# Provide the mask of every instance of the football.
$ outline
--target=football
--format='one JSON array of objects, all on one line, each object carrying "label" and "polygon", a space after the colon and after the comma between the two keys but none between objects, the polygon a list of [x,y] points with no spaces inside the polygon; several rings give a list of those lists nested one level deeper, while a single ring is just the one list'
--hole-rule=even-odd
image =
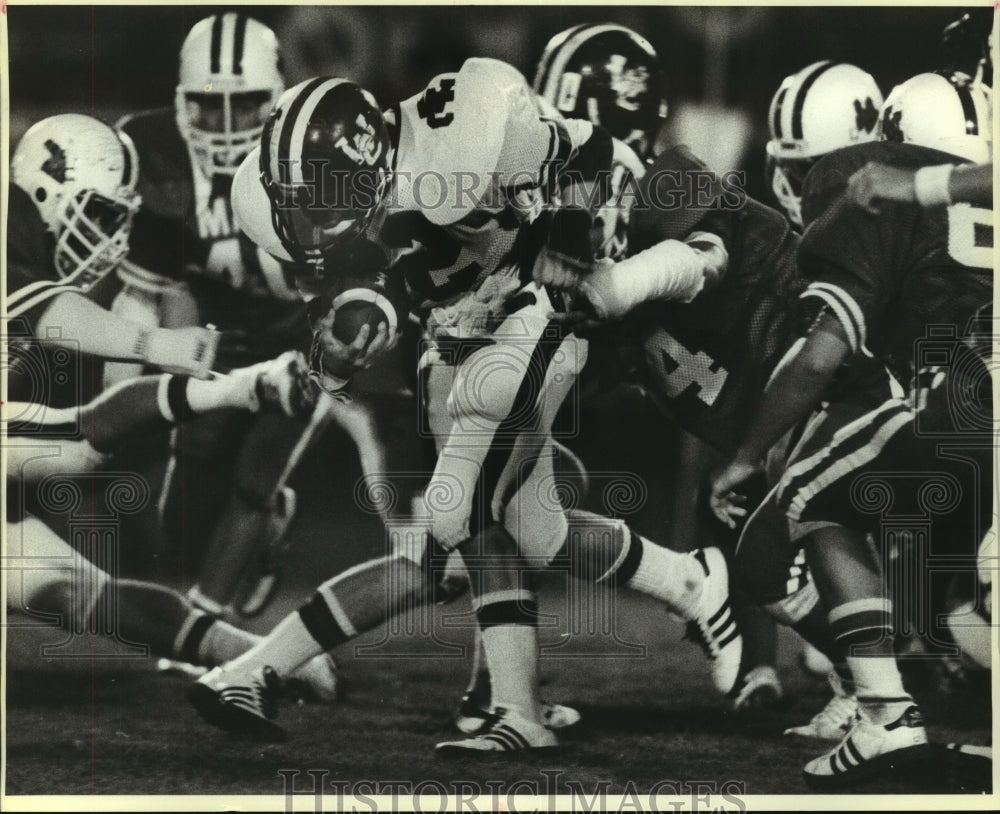
[{"label": "football", "polygon": [[345,275],[341,289],[332,301],[333,315],[332,334],[342,343],[349,344],[354,341],[361,329],[366,325],[370,325],[368,343],[374,338],[380,324],[386,324],[390,336],[402,330],[408,318],[409,302],[403,281],[393,281],[384,271],[361,275]]}]

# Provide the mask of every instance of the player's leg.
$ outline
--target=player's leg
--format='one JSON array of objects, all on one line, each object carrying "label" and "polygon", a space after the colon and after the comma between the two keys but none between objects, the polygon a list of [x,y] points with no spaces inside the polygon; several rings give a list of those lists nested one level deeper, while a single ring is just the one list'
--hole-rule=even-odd
[{"label": "player's leg", "polygon": [[[7,523],[10,558],[5,565],[8,609],[55,619],[64,630],[104,629],[106,620],[111,622],[114,636],[119,640],[148,647],[150,654],[197,665],[212,666],[232,659],[248,650],[260,637],[216,619],[198,610],[178,592],[161,585],[133,579],[114,579],[96,564],[82,556],[37,518],[29,516],[17,523]],[[336,693],[336,676],[321,664],[307,666],[300,675],[315,695],[325,700],[333,700]],[[101,617],[100,625],[95,619],[95,614]]]}]

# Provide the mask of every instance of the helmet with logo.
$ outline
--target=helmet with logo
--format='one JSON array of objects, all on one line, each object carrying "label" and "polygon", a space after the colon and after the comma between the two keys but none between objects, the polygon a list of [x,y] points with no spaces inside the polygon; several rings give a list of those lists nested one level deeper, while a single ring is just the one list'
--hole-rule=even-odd
[{"label": "helmet with logo", "polygon": [[936,149],[978,163],[985,163],[991,159],[992,125],[992,109],[991,90],[983,84],[971,82],[963,75],[948,76],[938,73],[922,73],[895,87],[886,100],[881,113],[879,132],[883,140],[915,144]]},{"label": "helmet with logo", "polygon": [[206,176],[217,174],[234,174],[241,160],[257,144],[264,121],[284,87],[278,41],[271,29],[242,13],[228,12],[203,19],[191,29],[181,48],[179,78],[175,99],[175,112],[178,128],[193,154],[196,162]]},{"label": "helmet with logo", "polygon": [[284,93],[266,123],[261,138],[260,166],[261,180],[270,202],[274,230],[287,254],[295,261],[321,267],[325,253],[359,236],[374,218],[388,186],[390,139],[380,110],[372,94],[346,79],[321,77],[302,82]]},{"label": "helmet with logo", "polygon": [[801,227],[801,195],[802,183],[811,166],[822,156],[837,149],[874,140],[882,96],[877,84],[870,74],[853,65],[826,60],[814,63],[783,80],[771,102],[768,118],[771,138],[766,147],[768,176],[773,192],[793,223]]},{"label": "helmet with logo", "polygon": [[134,145],[128,136],[96,119],[82,114],[61,114],[44,119],[30,128],[21,139],[11,160],[11,179],[30,196],[46,226],[55,239],[55,266],[62,277],[85,289],[112,270],[126,255],[133,217],[142,202],[135,189],[138,177],[138,159]]},{"label": "helmet with logo", "polygon": [[601,126],[632,148],[641,157],[648,157],[667,114],[666,78],[657,53],[646,39],[624,26],[608,23],[579,25],[561,32],[550,40],[538,65],[533,90],[567,116],[584,119]]}]

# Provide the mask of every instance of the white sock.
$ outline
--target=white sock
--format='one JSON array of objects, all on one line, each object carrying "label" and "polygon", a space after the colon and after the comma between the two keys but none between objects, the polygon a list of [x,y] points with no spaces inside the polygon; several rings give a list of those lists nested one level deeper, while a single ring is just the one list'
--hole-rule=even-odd
[{"label": "white sock", "polygon": [[493,705],[516,710],[525,717],[536,722],[541,723],[538,695],[538,669],[537,634],[535,628],[527,625],[497,625],[482,630],[482,641],[491,679]]},{"label": "white sock", "polygon": [[697,612],[705,578],[704,570],[698,561],[689,554],[682,554],[658,545],[632,532],[631,545],[642,545],[642,554],[636,571],[626,584],[631,588],[660,600],[672,611],[686,620],[693,619]]}]

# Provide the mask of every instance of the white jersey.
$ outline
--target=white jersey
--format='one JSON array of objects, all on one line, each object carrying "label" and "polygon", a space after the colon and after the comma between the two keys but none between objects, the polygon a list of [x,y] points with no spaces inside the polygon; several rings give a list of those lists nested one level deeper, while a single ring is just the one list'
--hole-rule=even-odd
[{"label": "white jersey", "polygon": [[[552,176],[574,158],[593,132],[592,124],[545,115],[524,77],[514,68],[498,60],[476,58],[465,61],[460,71],[436,76],[423,91],[386,111],[386,122],[394,144],[392,185],[384,203],[386,218],[368,237],[384,246],[391,266],[404,275],[417,307],[449,302],[476,288],[493,273],[530,278],[530,264],[541,243],[520,226],[535,222],[556,179]],[[259,179],[259,150],[254,150],[243,162],[233,184],[233,204],[241,228],[262,248],[281,259],[289,259],[272,227],[268,200]],[[307,299],[319,291],[303,290]]]}]

